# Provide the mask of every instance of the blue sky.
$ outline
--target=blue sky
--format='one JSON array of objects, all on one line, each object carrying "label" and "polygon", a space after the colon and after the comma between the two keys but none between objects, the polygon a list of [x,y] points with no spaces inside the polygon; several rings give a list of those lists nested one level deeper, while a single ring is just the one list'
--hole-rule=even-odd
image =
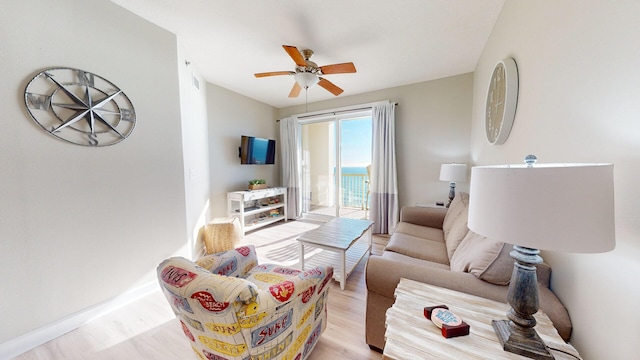
[{"label": "blue sky", "polygon": [[341,121],[342,148],[342,167],[365,167],[371,163],[370,157],[372,133],[371,124],[371,118],[364,118],[360,119]]}]

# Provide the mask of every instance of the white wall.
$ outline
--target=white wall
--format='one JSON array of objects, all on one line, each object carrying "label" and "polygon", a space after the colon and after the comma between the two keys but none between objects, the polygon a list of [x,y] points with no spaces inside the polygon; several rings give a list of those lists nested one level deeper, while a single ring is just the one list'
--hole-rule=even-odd
[{"label": "white wall", "polygon": [[[210,209],[212,217],[222,217],[227,216],[227,207],[226,198],[227,192],[247,189],[249,181],[256,178],[265,179],[270,187],[280,185],[279,159],[277,157],[275,165],[241,165],[238,153],[241,135],[245,135],[273,139],[278,139],[277,110],[271,106],[215,85],[207,83],[207,103],[209,123],[209,152],[211,177],[210,181],[211,201]],[[276,145],[277,149],[281,145],[278,140]]]},{"label": "white wall", "polygon": [[[441,201],[448,201],[449,183],[439,181],[440,164],[449,162],[466,163],[470,162],[469,141],[470,137],[473,87],[473,73],[461,75],[356,95],[341,97],[327,101],[308,104],[308,111],[304,105],[279,109],[279,118],[297,114],[386,100],[398,102],[396,110],[396,141],[399,201],[400,206]],[[461,191],[468,191],[468,183],[459,183],[457,189]],[[326,91],[320,88],[313,88],[308,91]]]},{"label": "white wall", "polygon": [[[90,307],[144,284],[155,282],[155,269],[160,260],[183,249],[186,243],[185,200],[176,44],[175,36],[143,20],[108,1],[59,0],[5,1],[0,12],[0,106],[2,110],[0,140],[0,263],[5,275],[0,283],[0,345],[16,337]],[[117,145],[103,148],[91,148],[65,143],[49,135],[30,119],[24,105],[24,89],[31,77],[45,68],[55,66],[73,67],[96,73],[117,84],[134,103],[138,124],[130,137]]]},{"label": "white wall", "polygon": [[[585,255],[577,254],[545,253],[543,258],[553,266],[552,288],[568,308],[574,327],[571,341],[586,359],[637,359],[637,342],[640,337],[638,304],[640,300],[640,287],[637,275],[640,271],[640,209],[638,184],[640,177],[640,85],[640,21],[640,2],[633,0],[610,2],[601,1],[555,0],[537,1],[507,0],[475,71],[472,134],[472,157],[476,164],[519,163],[529,153],[536,154],[541,162],[614,162],[616,214],[616,249],[610,253]],[[483,122],[487,83],[495,62],[507,56],[515,57],[520,75],[520,88],[517,112],[511,135],[505,144],[493,147],[485,140]]]},{"label": "white wall", "polygon": [[183,174],[185,186],[185,202],[186,210],[187,234],[190,241],[188,247],[191,252],[190,257],[195,259],[203,245],[198,243],[198,231],[210,218],[210,195],[208,117],[206,92],[207,86],[204,80],[198,72],[197,64],[192,63],[186,50],[178,43],[178,55],[177,64],[179,76],[180,95],[182,126],[182,136],[184,169]]}]

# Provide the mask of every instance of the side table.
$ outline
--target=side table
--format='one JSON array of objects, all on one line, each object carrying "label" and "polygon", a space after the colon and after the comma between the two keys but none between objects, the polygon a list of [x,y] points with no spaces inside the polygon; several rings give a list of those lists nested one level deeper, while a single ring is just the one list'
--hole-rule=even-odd
[{"label": "side table", "polygon": [[[402,278],[395,292],[396,299],[394,305],[386,312],[386,343],[382,358],[392,360],[427,359],[529,359],[519,355],[504,351],[491,325],[491,319],[505,319],[509,305],[475,296]],[[451,338],[443,337],[439,328],[423,316],[424,306],[447,305],[451,311],[459,316],[470,325],[470,335]],[[547,315],[540,311],[534,315],[537,321],[536,331],[552,351],[555,359],[581,359],[579,354],[571,345],[564,342],[557,332]]]}]

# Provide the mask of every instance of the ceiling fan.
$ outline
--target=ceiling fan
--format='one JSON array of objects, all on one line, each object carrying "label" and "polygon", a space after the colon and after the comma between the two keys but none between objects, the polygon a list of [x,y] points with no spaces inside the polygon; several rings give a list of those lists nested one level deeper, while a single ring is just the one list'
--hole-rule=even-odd
[{"label": "ceiling fan", "polygon": [[295,46],[282,45],[283,47],[296,64],[295,71],[282,71],[259,73],[254,74],[257,78],[282,75],[293,75],[296,81],[289,94],[290,99],[298,96],[302,88],[307,89],[317,84],[338,97],[344,90],[322,77],[322,75],[345,73],[355,73],[356,69],[352,62],[320,66],[308,59],[315,53],[309,49],[298,50]]}]

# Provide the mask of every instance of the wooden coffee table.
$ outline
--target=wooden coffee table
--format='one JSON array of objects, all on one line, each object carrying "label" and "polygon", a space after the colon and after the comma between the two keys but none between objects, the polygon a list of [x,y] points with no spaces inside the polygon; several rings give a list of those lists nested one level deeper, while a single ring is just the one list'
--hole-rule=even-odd
[{"label": "wooden coffee table", "polygon": [[[301,269],[305,270],[305,262],[312,266],[334,266],[334,279],[340,282],[340,288],[344,290],[347,277],[364,256],[370,252],[372,242],[371,231],[372,221],[346,218],[336,218],[315,229],[307,232],[298,237],[300,265]],[[318,254],[305,254],[305,245],[310,245],[315,248],[326,250]],[[309,259],[305,259],[305,255],[309,256]]]},{"label": "wooden coffee table", "polygon": [[[492,319],[505,319],[509,305],[475,296],[402,278],[395,292],[396,299],[394,305],[386,312],[386,344],[384,349],[383,358],[392,360],[431,359],[528,359],[525,357],[504,351],[491,325]],[[424,306],[444,305],[448,306],[451,311],[459,316],[470,325],[470,335],[451,338],[443,338],[439,328],[423,316]],[[551,350],[556,359],[580,359],[580,355],[573,347],[562,340],[547,315],[539,311],[535,316],[537,323],[536,330],[548,347],[562,351]]]}]

